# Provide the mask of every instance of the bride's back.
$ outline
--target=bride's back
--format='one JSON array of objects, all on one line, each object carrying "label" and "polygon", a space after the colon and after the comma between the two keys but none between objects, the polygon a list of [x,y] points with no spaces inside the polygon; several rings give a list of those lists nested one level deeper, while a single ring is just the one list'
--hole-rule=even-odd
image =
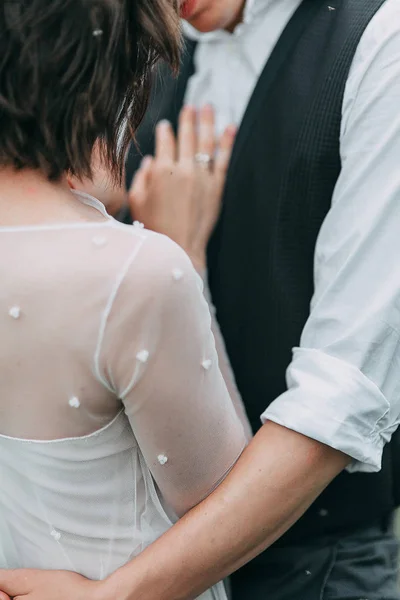
[{"label": "bride's back", "polygon": [[[171,240],[136,227],[123,226],[104,215],[101,221],[37,225],[0,228],[0,252],[9,259],[0,265],[0,362],[2,386],[0,400],[0,567],[31,567],[75,570],[93,579],[101,579],[129,560],[171,526],[170,515],[182,513],[202,499],[225,476],[245,445],[244,434],[219,371],[209,312],[201,291],[202,283],[185,254]],[[95,201],[83,197],[83,201],[102,211]]]}]

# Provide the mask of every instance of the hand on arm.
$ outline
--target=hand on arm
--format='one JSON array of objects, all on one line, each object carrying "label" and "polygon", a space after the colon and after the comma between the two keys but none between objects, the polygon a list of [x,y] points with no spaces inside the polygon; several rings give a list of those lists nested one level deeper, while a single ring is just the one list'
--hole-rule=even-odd
[{"label": "hand on arm", "polygon": [[[218,142],[215,135],[214,116],[212,107],[205,107],[198,115],[192,107],[185,107],[180,114],[178,137],[176,139],[169,122],[161,122],[156,129],[156,148],[155,157],[145,157],[142,166],[134,178],[129,195],[131,210],[134,218],[144,223],[146,228],[165,234],[181,246],[188,254],[197,270],[202,271],[205,267],[206,249],[220,212],[222,194],[236,131],[233,126],[228,127]],[[200,164],[195,161],[195,155],[199,153],[216,159],[209,164]]]}]

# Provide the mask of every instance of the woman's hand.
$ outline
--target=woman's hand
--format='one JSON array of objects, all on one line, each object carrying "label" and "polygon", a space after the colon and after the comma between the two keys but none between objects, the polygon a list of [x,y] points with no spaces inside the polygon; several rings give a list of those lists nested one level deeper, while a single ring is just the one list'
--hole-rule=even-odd
[{"label": "woman's hand", "polygon": [[7,600],[6,594],[15,600],[101,600],[102,583],[98,582],[90,581],[81,576],[71,572],[17,569],[15,570],[0,570],[0,600]]},{"label": "woman's hand", "polygon": [[217,144],[215,130],[213,107],[207,106],[198,114],[193,107],[185,107],[181,112],[177,140],[169,123],[164,121],[160,122],[156,130],[156,146],[155,157],[145,157],[141,166],[134,179],[129,194],[130,206],[135,219],[144,223],[146,228],[165,234],[179,244],[189,255],[197,268],[201,269],[205,267],[206,247],[219,215],[222,195],[236,131],[234,126],[228,127]]}]

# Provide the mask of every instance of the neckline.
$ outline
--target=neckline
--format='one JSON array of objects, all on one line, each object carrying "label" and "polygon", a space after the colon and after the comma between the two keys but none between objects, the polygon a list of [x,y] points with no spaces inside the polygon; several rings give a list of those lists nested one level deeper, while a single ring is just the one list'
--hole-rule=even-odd
[{"label": "neckline", "polygon": [[105,220],[103,221],[89,221],[63,222],[27,225],[5,226],[0,225],[0,233],[7,232],[45,231],[48,230],[55,231],[65,229],[80,229],[102,227],[111,224],[114,220],[107,212],[103,204],[97,199],[84,192],[72,190],[71,191],[81,203],[94,208],[96,211],[101,213]]}]

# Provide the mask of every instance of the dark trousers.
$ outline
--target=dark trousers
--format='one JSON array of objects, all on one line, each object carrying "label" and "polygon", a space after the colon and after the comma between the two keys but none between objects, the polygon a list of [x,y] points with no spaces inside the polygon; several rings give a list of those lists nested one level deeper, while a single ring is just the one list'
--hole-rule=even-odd
[{"label": "dark trousers", "polygon": [[272,548],[232,576],[231,581],[232,600],[400,600],[400,590],[398,586],[398,543],[395,537],[393,526],[386,521],[338,538],[328,537],[296,547]]}]

